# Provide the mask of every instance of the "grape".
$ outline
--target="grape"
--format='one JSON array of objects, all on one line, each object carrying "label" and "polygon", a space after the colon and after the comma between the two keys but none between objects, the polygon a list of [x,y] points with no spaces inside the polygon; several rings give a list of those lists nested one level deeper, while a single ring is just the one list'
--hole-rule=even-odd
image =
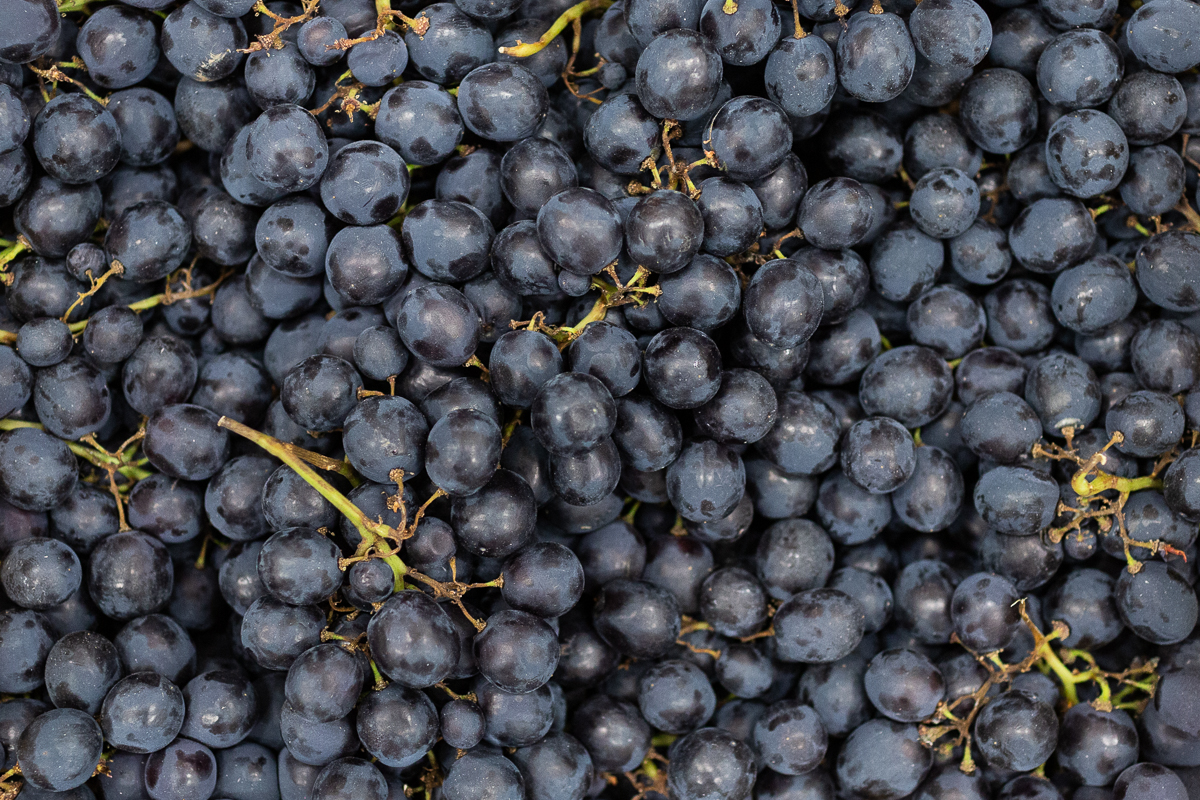
[{"label": "grape", "polygon": [[372,652],[382,671],[393,680],[405,685],[420,687],[433,685],[448,675],[457,661],[457,638],[449,617],[430,599],[423,595],[403,592],[390,598],[378,614],[373,616],[368,627],[368,638],[376,642]]},{"label": "grape", "polygon": [[120,89],[137,84],[151,73],[158,61],[159,53],[157,33],[149,15],[131,8],[113,7],[104,9],[90,17],[80,29],[77,42],[81,56],[93,80],[105,88]]},{"label": "grape", "polygon": [[211,750],[204,745],[181,737],[167,747],[152,754],[147,759],[145,769],[145,791],[152,800],[164,800],[168,798],[179,798],[183,800],[199,800],[210,795],[214,791],[217,779],[217,761]]},{"label": "grape", "polygon": [[947,66],[972,67],[982,61],[992,43],[992,26],[983,9],[970,0],[935,0],[934,4],[915,11],[909,22],[915,49],[933,64]]},{"label": "grape", "polygon": [[680,193],[659,191],[640,199],[629,212],[625,221],[626,247],[631,258],[651,271],[666,274],[677,272],[687,266],[700,248],[704,234],[704,222],[701,212],[694,203]]},{"label": "grape", "polygon": [[500,142],[518,141],[532,134],[544,118],[548,101],[545,88],[538,77],[522,66],[497,62],[478,67],[462,78],[458,100],[459,109],[467,129],[488,140]]},{"label": "grape", "polygon": [[552,542],[541,542],[524,549],[507,561],[504,570],[506,578],[503,588],[503,595],[507,603],[514,608],[548,618],[559,616],[572,608],[583,593],[584,572],[578,558],[565,546]]},{"label": "grape", "polygon": [[888,718],[900,722],[918,722],[930,716],[946,694],[946,686],[941,672],[926,656],[912,650],[895,649],[883,651],[870,660],[863,678],[866,693],[871,702],[879,712]]},{"label": "grape", "polygon": [[351,798],[362,798],[366,800],[386,800],[388,793],[387,783],[380,771],[372,763],[356,758],[343,758],[326,765],[317,775],[312,786],[312,796],[321,800],[351,800]]},{"label": "grape", "polygon": [[824,756],[827,743],[827,733],[817,713],[809,706],[794,700],[783,700],[770,705],[754,725],[754,744],[768,766],[775,771],[787,775],[800,775],[810,772]]},{"label": "grape", "polygon": [[855,98],[868,102],[885,102],[901,94],[911,78],[915,64],[916,52],[903,20],[891,13],[873,14],[860,12],[850,16],[846,30],[838,39],[836,48],[838,77],[842,87]]},{"label": "grape", "polygon": [[100,726],[85,712],[70,708],[58,708],[45,712],[32,720],[22,733],[17,744],[17,755],[24,780],[37,789],[56,792],[64,792],[82,785],[91,775],[100,758],[103,742]]},{"label": "grape", "polygon": [[299,191],[314,185],[325,171],[329,160],[328,147],[317,123],[306,110],[292,104],[280,104],[269,108],[249,125],[245,146],[245,154],[251,175],[270,189],[285,192]]},{"label": "grape", "polygon": [[438,724],[437,712],[428,697],[417,690],[394,685],[377,692],[372,692],[358,710],[357,725],[358,736],[368,752],[386,765],[396,767],[408,766],[418,761],[437,738]]},{"label": "grape", "polygon": [[97,180],[110,172],[116,165],[121,153],[122,143],[121,131],[112,113],[92,100],[79,94],[64,94],[50,100],[34,119],[32,138],[34,152],[42,166],[51,177],[67,184],[84,184]]},{"label": "grape", "polygon": [[[30,186],[15,208],[14,225],[21,234],[26,236],[35,252],[47,258],[62,258],[76,245],[84,241],[100,217],[102,196],[98,186],[93,183],[68,184],[44,174],[30,184],[33,171],[30,161],[12,163],[16,170],[11,187],[18,194]],[[45,308],[46,314],[19,311],[23,277],[34,283],[37,279],[27,277],[35,264],[41,266],[51,274],[37,277],[42,280],[53,280],[54,273],[63,271],[60,263],[26,259],[17,263],[9,289],[10,304],[18,316],[26,319],[36,315],[61,316],[73,301],[69,297],[56,312]]]},{"label": "grape", "polygon": [[1153,5],[1149,4],[1132,15],[1127,24],[1126,30],[1129,46],[1134,55],[1152,68],[1163,72],[1172,73],[1185,71],[1200,62],[1200,52],[1195,41],[1186,38],[1178,40],[1179,33],[1190,29],[1196,22],[1197,16],[1192,9],[1174,0],[1158,0]]},{"label": "grape", "polygon": [[587,120],[584,129],[584,147],[599,165],[620,175],[635,175],[640,169],[640,165],[646,158],[657,154],[660,134],[658,122],[642,106],[635,94],[619,94],[603,102]]},{"label": "grape", "polygon": [[60,38],[61,25],[59,15],[56,8],[52,3],[42,2],[25,2],[9,0],[3,8],[6,14],[20,14],[23,25],[18,28],[14,26],[0,41],[0,62],[7,64],[21,64],[34,60],[54,47]]},{"label": "grape", "polygon": [[1020,618],[1016,608],[1019,596],[1011,582],[1001,576],[987,573],[976,573],[963,580],[956,588],[951,603],[951,614],[957,636],[967,646],[975,650],[988,652],[1005,649],[1012,640],[1020,624]]},{"label": "grape", "polygon": [[802,392],[784,392],[778,403],[778,415],[774,426],[757,444],[758,451],[770,462],[789,474],[798,475],[816,475],[832,466],[837,460],[837,444],[841,429],[832,410],[816,397]]},{"label": "grape", "polygon": [[1123,65],[1120,53],[1115,43],[1107,35],[1095,30],[1079,29],[1062,33],[1047,45],[1038,60],[1037,75],[1038,85],[1045,99],[1065,109],[1072,110],[1098,105],[1111,97],[1122,77]]},{"label": "grape", "polygon": [[951,614],[952,595],[960,578],[943,562],[923,559],[907,564],[894,581],[895,615],[897,620],[911,629],[919,641],[933,643],[948,641],[953,629]]},{"label": "grape", "polygon": [[988,458],[1001,464],[1015,464],[1030,453],[1032,447],[1041,438],[1042,428],[1037,415],[1025,400],[1012,392],[998,391],[984,395],[970,405],[963,416],[961,424],[963,443],[978,456]]},{"label": "grape", "polygon": [[641,372],[641,361],[636,339],[627,331],[614,325],[601,322],[590,325],[573,341],[567,351],[567,358],[573,371],[590,375],[600,380],[615,398],[629,394],[639,383]]},{"label": "grape", "polygon": [[132,753],[152,753],[163,749],[173,741],[182,728],[184,716],[184,696],[178,687],[168,679],[152,672],[137,672],[116,682],[103,699],[103,704],[100,708],[100,723],[106,739],[120,750]]},{"label": "grape", "polygon": [[860,642],[864,631],[865,615],[861,605],[854,599],[840,590],[822,588],[803,591],[794,595],[779,608],[774,619],[778,657],[786,661],[821,664],[837,661],[849,654]]},{"label": "grape", "polygon": [[221,18],[194,1],[175,9],[163,22],[162,39],[162,53],[181,74],[202,82],[214,81],[231,75],[238,67],[242,59],[241,49],[247,45],[247,33],[241,20]]},{"label": "grape", "polygon": [[1038,361],[1032,368],[1026,381],[1025,398],[1042,420],[1043,430],[1049,435],[1059,435],[1065,427],[1087,425],[1097,416],[1099,409],[1099,392],[1094,373],[1082,360],[1070,355],[1051,355]]},{"label": "grape", "polygon": [[643,369],[648,387],[656,400],[670,408],[679,409],[696,408],[711,400],[720,388],[721,376],[721,356],[713,340],[701,331],[685,327],[668,329],[654,336],[646,346],[643,358]]},{"label": "grape", "polygon": [[217,748],[230,747],[245,739],[255,722],[258,714],[255,691],[249,679],[237,672],[219,669],[205,672],[191,679],[182,689],[186,707],[181,734],[202,744]]},{"label": "grape", "polygon": [[[1182,629],[1195,624],[1193,620],[1197,615],[1197,600],[1194,592],[1184,578],[1171,567],[1160,562],[1150,562],[1136,574],[1125,571],[1118,580],[1114,593],[1117,610],[1123,622],[1142,638],[1158,644],[1172,644],[1182,640],[1187,634],[1181,633]],[[1148,608],[1156,608],[1155,612],[1145,613]]]},{"label": "grape", "polygon": [[612,202],[593,190],[580,187],[565,190],[551,197],[542,207],[537,216],[537,228],[540,243],[550,257],[565,270],[582,275],[593,275],[617,259],[620,249],[621,229],[620,218]]},{"label": "grape", "polygon": [[741,499],[745,485],[745,471],[741,457],[719,443],[709,440],[695,440],[684,445],[677,460],[667,469],[667,493],[673,506],[685,519],[695,522],[711,522],[729,514]]},{"label": "grape", "polygon": [[929,772],[931,758],[928,750],[920,744],[916,726],[903,724],[885,719],[876,719],[862,724],[852,732],[839,753],[836,768],[839,785],[853,792],[869,791],[872,796],[882,798],[900,798],[915,790]]},{"label": "grape", "polygon": [[123,211],[107,231],[104,246],[110,259],[120,261],[128,279],[146,283],[164,277],[180,265],[186,253],[191,234],[191,227],[176,207],[162,200],[146,200],[132,205]]},{"label": "grape", "polygon": [[916,224],[925,234],[943,239],[953,238],[967,232],[979,211],[978,188],[973,179],[963,171],[950,167],[931,170],[921,177],[913,189],[909,209]]},{"label": "grape", "polygon": [[754,778],[753,755],[749,746],[717,728],[703,728],[681,739],[672,751],[674,756],[668,768],[667,782],[671,792],[682,800],[696,800],[707,797],[732,798],[747,795]]},{"label": "grape", "polygon": [[966,82],[961,100],[961,120],[968,137],[987,152],[1014,153],[1032,139],[1038,122],[1038,110],[1030,83],[1023,75],[1013,70],[999,68],[982,71]]},{"label": "grape", "polygon": [[1084,703],[1073,707],[1064,714],[1059,724],[1057,755],[1061,766],[1070,777],[1086,786],[1106,785],[1137,760],[1138,736],[1132,721],[1127,713],[1121,710],[1106,712],[1096,710]]},{"label": "grape", "polygon": [[66,545],[56,540],[39,537],[30,537],[14,544],[9,550],[0,571],[0,581],[8,598],[21,607],[43,611],[65,601],[82,583],[82,569],[78,556]]},{"label": "grape", "polygon": [[843,472],[853,484],[873,494],[883,494],[893,491],[909,480],[916,468],[916,464],[912,439],[908,432],[898,422],[886,417],[874,417],[854,423],[846,433],[840,456],[840,464]]},{"label": "grape", "polygon": [[384,31],[382,35],[372,40],[361,42],[350,48],[347,58],[347,63],[353,76],[360,82],[367,86],[377,87],[389,85],[393,79],[398,78],[408,64],[408,50],[401,36],[393,31]]},{"label": "grape", "polygon": [[701,116],[714,102],[723,76],[722,55],[706,35],[702,35],[693,30],[675,29],[660,34],[648,43],[638,59],[635,76],[638,97],[645,109],[654,116],[687,121]]},{"label": "grape", "polygon": [[585,577],[585,590],[590,592],[617,578],[637,579],[641,577],[646,564],[647,546],[642,536],[627,523],[616,522],[603,526],[582,538],[577,549]]},{"label": "grape", "polygon": [[674,644],[681,626],[678,608],[673,596],[664,590],[650,583],[619,578],[608,582],[601,588],[594,611],[594,621],[597,632],[616,649],[631,656],[649,658],[662,655]]},{"label": "grape", "polygon": [[487,29],[466,15],[454,3],[440,2],[427,7],[417,15],[418,22],[428,22],[428,32],[419,35],[410,27],[405,30],[404,41],[408,48],[411,63],[424,78],[439,84],[450,84],[459,82],[473,69],[491,60],[494,52],[492,38]]},{"label": "grape", "polygon": [[520,770],[525,783],[526,796],[532,800],[582,800],[591,785],[595,772],[592,760],[587,751],[577,739],[566,733],[552,733],[540,742],[517,750],[510,756]]},{"label": "grape", "polygon": [[[1129,164],[1128,146],[1125,135],[1111,117],[1098,111],[1085,109],[1065,114],[1051,125],[1046,143],[1046,163],[1051,179],[1070,194],[1079,197],[1092,197],[1116,188],[1124,176]],[[1088,142],[1087,149],[1082,151],[1078,144],[1081,140]],[[1097,156],[1096,149],[1100,150],[1102,155]]]},{"label": "grape", "polygon": [[1027,536],[1009,536],[988,531],[979,546],[980,558],[986,568],[1001,575],[1010,580],[1020,593],[1045,585],[1054,575],[1062,564],[1064,545],[1043,541],[1041,537]]},{"label": "grape", "polygon": [[522,611],[504,611],[492,616],[487,628],[476,637],[474,643],[475,656],[481,673],[493,684],[508,692],[523,694],[536,690],[548,682],[558,664],[558,652],[553,630],[536,616]]},{"label": "grape", "polygon": [[1187,796],[1185,784],[1172,770],[1157,764],[1146,762],[1129,767],[1121,773],[1114,784],[1115,791],[1123,793],[1127,797],[1158,797],[1181,800]]},{"label": "grape", "polygon": [[1194,378],[1191,357],[1200,344],[1192,331],[1171,320],[1155,320],[1143,327],[1134,337],[1131,343],[1131,359],[1134,372],[1143,385],[1148,389],[1174,394],[1187,386]]},{"label": "grape", "polygon": [[[387,221],[397,212],[407,197],[409,185],[406,163],[390,148],[378,142],[361,142],[344,147],[331,157],[320,183],[321,199],[326,208],[341,221],[357,225],[368,225]],[[396,287],[404,280],[402,275],[395,282]],[[332,251],[327,257],[327,265],[333,257]],[[336,236],[332,244],[336,248],[337,240]]]},{"label": "grape", "polygon": [[964,483],[961,471],[950,454],[938,447],[929,444],[914,451],[915,465],[911,477],[891,493],[891,501],[897,518],[909,527],[919,531],[932,532],[948,528],[957,517],[962,506],[964,494]]},{"label": "grape", "polygon": [[525,783],[516,765],[499,753],[485,750],[469,752],[453,763],[441,789],[447,800],[481,800],[488,796],[500,800],[519,800],[525,796]]},{"label": "grape", "polygon": [[711,150],[723,164],[728,175],[736,180],[751,181],[761,179],[781,165],[790,151],[792,133],[782,109],[773,102],[760,98],[741,96],[732,98],[719,109],[709,125]]},{"label": "grape", "polygon": [[[778,259],[770,262],[756,272],[746,290],[744,312],[747,325],[755,336],[770,345],[789,348],[802,344],[810,339],[820,323],[824,312],[824,294],[818,277],[802,263],[793,259]],[[811,193],[806,196],[806,200],[816,195]],[[803,220],[805,205],[800,212]]]}]

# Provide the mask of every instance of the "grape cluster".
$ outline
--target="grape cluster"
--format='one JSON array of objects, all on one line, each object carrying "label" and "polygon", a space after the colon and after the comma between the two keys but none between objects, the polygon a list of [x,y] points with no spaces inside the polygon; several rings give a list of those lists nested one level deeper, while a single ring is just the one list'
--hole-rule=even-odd
[{"label": "grape cluster", "polygon": [[1194,800],[1200,793],[1200,445],[1200,74],[1200,3],[1176,0],[0,0],[0,800]]}]

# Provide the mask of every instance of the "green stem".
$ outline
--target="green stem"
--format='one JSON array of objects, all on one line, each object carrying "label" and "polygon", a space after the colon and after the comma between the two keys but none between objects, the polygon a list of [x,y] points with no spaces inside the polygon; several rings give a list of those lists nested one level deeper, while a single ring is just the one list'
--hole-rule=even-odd
[{"label": "green stem", "polygon": [[405,587],[404,577],[407,573],[406,565],[402,561],[397,554],[392,554],[387,556],[383,556],[382,560],[390,566],[394,574],[394,584],[393,593],[404,591]]},{"label": "green stem", "polygon": [[387,683],[380,671],[374,659],[369,659],[369,663],[371,668],[376,687],[381,688],[385,687]]},{"label": "green stem", "polygon": [[29,242],[22,237],[18,237],[16,242],[8,245],[2,250],[0,250],[0,271],[14,259],[22,253],[29,249]]},{"label": "green stem", "polygon": [[1047,641],[1042,645],[1040,656],[1043,662],[1055,675],[1059,680],[1063,688],[1063,694],[1070,708],[1079,703],[1076,685],[1079,677],[1070,671],[1053,651]]},{"label": "green stem", "polygon": [[1144,476],[1136,478],[1126,478],[1102,472],[1097,473],[1090,481],[1087,473],[1081,470],[1071,478],[1071,488],[1081,497],[1090,497],[1111,489],[1130,494],[1134,492],[1146,489],[1159,489],[1163,486],[1161,479],[1153,476]]},{"label": "green stem", "polygon": [[[154,474],[131,465],[123,465],[120,459],[99,452],[80,443],[64,440],[64,442],[73,453],[99,468],[116,467],[118,472],[137,481]],[[44,430],[44,426],[39,423],[8,419],[0,419],[0,431],[14,430],[20,428],[32,428]]]},{"label": "green stem", "polygon": [[593,10],[606,9],[612,4],[613,0],[584,0],[563,12],[550,27],[537,41],[527,43],[518,41],[516,45],[498,48],[500,53],[521,58],[531,56],[539,52],[548,45],[573,22]]},{"label": "green stem", "polygon": [[1111,689],[1107,680],[1102,676],[1094,676],[1092,680],[1100,686],[1100,694],[1095,701],[1097,707],[1112,706],[1112,696]]},{"label": "green stem", "polygon": [[[282,442],[268,435],[255,430],[227,417],[220,417],[218,425],[251,441],[287,465],[335,507],[341,513],[348,518],[361,535],[362,540],[355,555],[366,555],[373,549],[384,551],[393,549],[391,542],[400,540],[399,532],[380,521],[372,521],[344,495],[330,484]],[[402,561],[395,555],[385,558],[398,574],[408,571]]]},{"label": "green stem", "polygon": [[[167,303],[169,297],[167,293],[160,293],[126,305],[129,309],[139,313]],[[175,292],[170,297],[172,302],[200,297],[213,294],[223,281],[223,277],[204,287],[193,292]],[[89,320],[85,319],[69,324],[69,330],[74,336],[86,329]],[[4,332],[0,331],[0,343],[4,343]],[[12,340],[15,341],[15,333]]]}]

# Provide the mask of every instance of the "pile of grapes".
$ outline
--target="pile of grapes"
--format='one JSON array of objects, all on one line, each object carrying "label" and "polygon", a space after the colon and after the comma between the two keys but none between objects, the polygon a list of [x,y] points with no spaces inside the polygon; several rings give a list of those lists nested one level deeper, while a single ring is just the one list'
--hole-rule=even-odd
[{"label": "pile of grapes", "polygon": [[1164,0],[324,0],[0,0],[0,800],[1196,800],[1200,795],[1200,545],[1200,3]]}]

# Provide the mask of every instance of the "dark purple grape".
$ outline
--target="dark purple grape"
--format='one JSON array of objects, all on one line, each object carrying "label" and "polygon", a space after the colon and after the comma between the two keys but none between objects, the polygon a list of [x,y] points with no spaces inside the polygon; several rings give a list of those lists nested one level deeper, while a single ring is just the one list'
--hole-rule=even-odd
[{"label": "dark purple grape", "polygon": [[903,20],[894,14],[886,13],[878,14],[859,12],[850,16],[845,32],[838,38],[836,49],[838,78],[843,90],[862,101],[881,103],[895,98],[904,90],[912,76],[915,65],[916,51]]},{"label": "dark purple grape", "polygon": [[864,723],[853,731],[838,754],[836,769],[839,785],[857,793],[868,792],[878,797],[901,797],[916,790],[929,772],[931,760],[930,751],[921,744],[917,727],[883,719],[876,719]]},{"label": "dark purple grape", "polygon": [[18,740],[17,755],[24,781],[35,788],[55,792],[64,792],[82,785],[91,775],[99,761],[103,745],[103,738],[99,725],[85,712],[70,708],[59,708],[45,712],[30,722]]},{"label": "dark purple grape", "polygon": [[151,753],[163,749],[173,741],[182,727],[184,715],[184,696],[178,687],[168,679],[153,672],[139,672],[117,681],[104,698],[99,717],[106,740],[121,751],[136,753]]}]

